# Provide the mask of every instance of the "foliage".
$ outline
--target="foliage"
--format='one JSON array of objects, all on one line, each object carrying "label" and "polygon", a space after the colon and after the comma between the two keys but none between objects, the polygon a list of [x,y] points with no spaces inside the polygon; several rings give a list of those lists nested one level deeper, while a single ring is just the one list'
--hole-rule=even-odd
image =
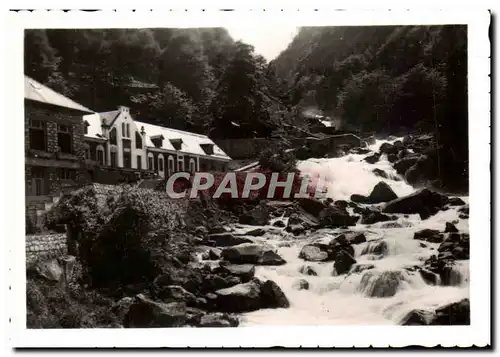
[{"label": "foliage", "polygon": [[289,46],[270,64],[287,83],[290,102],[303,116],[312,111],[341,118],[345,129],[362,132],[394,133],[407,132],[433,132],[437,139],[439,152],[437,165],[442,179],[449,183],[459,176],[462,186],[466,185],[468,166],[467,49],[467,27],[458,25],[438,26],[380,26],[358,27],[303,27]]},{"label": "foliage", "polygon": [[27,301],[27,328],[94,328],[99,327],[103,328],[118,324],[118,318],[111,312],[112,301],[96,292],[85,290],[80,288],[66,289],[59,284],[36,278],[28,277],[26,285]]},{"label": "foliage", "polygon": [[96,111],[108,111],[118,104],[128,105],[137,116],[143,120],[166,126],[203,133],[211,133],[215,136],[238,137],[268,136],[281,117],[277,114],[285,108],[280,99],[283,86],[262,57],[255,54],[251,46],[233,40],[225,29],[219,28],[195,29],[86,29],[78,30],[44,29],[25,31],[25,73]]}]

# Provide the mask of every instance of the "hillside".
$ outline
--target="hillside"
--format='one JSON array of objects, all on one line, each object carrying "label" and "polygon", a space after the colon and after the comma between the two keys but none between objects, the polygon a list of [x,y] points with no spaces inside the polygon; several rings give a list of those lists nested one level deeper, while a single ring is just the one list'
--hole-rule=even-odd
[{"label": "hillside", "polygon": [[284,108],[279,101],[273,74],[269,72],[266,61],[254,52],[253,47],[241,42],[235,42],[226,30],[221,28],[179,29],[157,29],[28,30],[25,34],[25,74],[97,111],[108,111],[119,105],[127,105],[143,120],[180,129],[210,134],[214,137],[239,137],[268,136],[279,124],[282,119],[280,113]]},{"label": "hillside", "polygon": [[346,128],[354,131],[385,133],[432,132],[436,136],[438,165],[444,180],[459,176],[466,182],[468,163],[467,53],[467,30],[465,26],[372,26],[368,27],[303,27],[289,46],[270,64],[286,85],[290,105],[297,111],[306,114],[310,112],[341,118]]}]

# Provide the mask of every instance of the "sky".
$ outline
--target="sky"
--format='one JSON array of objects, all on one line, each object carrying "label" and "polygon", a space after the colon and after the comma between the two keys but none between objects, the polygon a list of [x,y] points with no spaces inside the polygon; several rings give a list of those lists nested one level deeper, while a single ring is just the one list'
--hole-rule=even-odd
[{"label": "sky", "polygon": [[279,55],[280,52],[287,48],[288,44],[290,43],[297,32],[298,28],[294,26],[285,26],[281,24],[278,26],[272,26],[268,25],[264,26],[256,26],[244,25],[240,26],[234,25],[226,27],[232,38],[236,41],[240,40],[243,42],[254,46],[256,54],[260,54],[269,62]]}]

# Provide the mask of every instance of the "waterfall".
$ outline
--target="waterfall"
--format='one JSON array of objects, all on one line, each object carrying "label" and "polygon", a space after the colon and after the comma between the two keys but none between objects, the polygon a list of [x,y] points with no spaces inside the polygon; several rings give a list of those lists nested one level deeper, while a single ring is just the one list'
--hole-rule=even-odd
[{"label": "waterfall", "polygon": [[[256,266],[256,276],[264,280],[271,279],[279,285],[290,301],[290,307],[286,309],[265,309],[243,314],[241,326],[261,324],[397,324],[411,310],[433,311],[436,307],[468,297],[469,267],[468,261],[459,261],[451,268],[449,286],[427,284],[415,267],[422,266],[424,262],[437,252],[438,244],[414,240],[414,232],[427,228],[443,231],[446,222],[457,220],[456,227],[462,232],[468,232],[468,222],[458,218],[458,207],[453,207],[445,211],[441,211],[423,222],[418,215],[398,215],[397,221],[381,222],[368,226],[359,224],[351,228],[365,233],[367,241],[353,246],[355,262],[348,274],[335,276],[332,262],[307,262],[297,257],[302,247],[313,242],[327,242],[340,233],[341,229],[323,229],[314,233],[311,237],[305,236],[294,237],[283,230],[283,234],[269,234],[254,239],[274,246],[287,263],[281,266]],[[349,200],[352,194],[368,195],[379,181],[385,181],[399,197],[412,193],[416,190],[401,179],[383,154],[377,163],[369,164],[363,160],[367,155],[350,154],[343,157],[327,159],[312,159],[299,162],[298,167],[301,171],[324,177],[328,196],[334,200]],[[373,173],[374,169],[384,170],[388,178],[382,178]],[[375,151],[386,141],[379,141],[368,148]],[[464,201],[468,202],[468,197],[461,197]]]}]

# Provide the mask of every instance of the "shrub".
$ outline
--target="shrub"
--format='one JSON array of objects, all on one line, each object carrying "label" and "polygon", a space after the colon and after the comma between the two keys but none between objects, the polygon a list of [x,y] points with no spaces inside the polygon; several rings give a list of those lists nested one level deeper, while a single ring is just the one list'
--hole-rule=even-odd
[{"label": "shrub", "polygon": [[89,292],[79,288],[75,290],[66,290],[60,284],[31,277],[27,278],[27,328],[85,328],[106,327],[112,324],[119,323],[116,316],[111,312],[112,301],[93,291]]}]

